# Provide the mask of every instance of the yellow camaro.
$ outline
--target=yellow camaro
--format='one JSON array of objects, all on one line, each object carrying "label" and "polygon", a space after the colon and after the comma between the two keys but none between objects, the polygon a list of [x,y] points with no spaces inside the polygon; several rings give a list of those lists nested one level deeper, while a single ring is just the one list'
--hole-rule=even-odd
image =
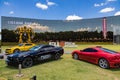
[{"label": "yellow camaro", "polygon": [[21,43],[16,46],[9,48],[8,48],[5,50],[6,54],[10,54],[21,51],[26,51],[30,49],[32,47],[36,45],[33,43]]}]

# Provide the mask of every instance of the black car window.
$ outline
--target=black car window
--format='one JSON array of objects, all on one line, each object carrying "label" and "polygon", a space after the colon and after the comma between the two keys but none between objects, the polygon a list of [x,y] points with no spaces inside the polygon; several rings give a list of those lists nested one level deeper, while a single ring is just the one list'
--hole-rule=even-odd
[{"label": "black car window", "polygon": [[44,46],[41,48],[48,48],[50,46]]},{"label": "black car window", "polygon": [[55,46],[47,45],[45,46],[41,47],[43,48],[53,48]]},{"label": "black car window", "polygon": [[96,52],[98,51],[92,48],[86,48],[88,49],[84,49],[83,52]]},{"label": "black car window", "polygon": [[23,46],[23,44],[18,44],[18,46]]},{"label": "black car window", "polygon": [[95,49],[92,49],[92,52],[99,52]]},{"label": "black car window", "polygon": [[40,45],[36,46],[35,46],[29,49],[29,50],[34,51],[40,50],[39,49],[43,46],[38,46]]},{"label": "black car window", "polygon": [[31,46],[33,44],[25,44],[25,46]]},{"label": "black car window", "polygon": [[48,45],[46,45],[42,47],[42,49],[47,50],[53,49],[54,46]]}]

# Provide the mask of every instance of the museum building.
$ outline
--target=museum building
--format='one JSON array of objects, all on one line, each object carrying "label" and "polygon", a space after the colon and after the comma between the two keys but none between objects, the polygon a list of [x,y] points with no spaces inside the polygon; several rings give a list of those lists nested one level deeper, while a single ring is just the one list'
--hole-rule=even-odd
[{"label": "museum building", "polygon": [[114,35],[113,33],[114,37],[113,35],[114,40],[113,38],[113,43],[119,43],[120,45],[120,16],[113,16],[107,17],[95,18],[89,19],[73,20],[51,20],[37,19],[25,18],[15,17],[1,16],[1,28],[3,29],[14,30],[19,26],[25,25],[36,24],[40,26],[36,27],[34,28],[36,28],[35,31],[36,32],[53,32],[68,31],[96,31],[96,30],[100,32],[101,31],[105,32],[103,30],[104,25],[103,27],[104,24],[103,23],[104,19],[106,19],[105,24],[106,24],[105,28],[106,26],[106,31],[113,31]]}]

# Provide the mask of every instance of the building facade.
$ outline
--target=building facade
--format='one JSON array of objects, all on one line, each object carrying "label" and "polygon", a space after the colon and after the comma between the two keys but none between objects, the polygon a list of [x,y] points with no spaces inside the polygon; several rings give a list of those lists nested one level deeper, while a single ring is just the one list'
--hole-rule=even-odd
[{"label": "building facade", "polygon": [[[43,29],[42,28],[44,28],[44,26],[47,26],[47,29],[45,31],[58,32],[61,31],[81,31],[83,30],[92,31],[96,30],[101,31],[102,29],[103,22],[103,18],[96,18],[90,19],[74,20],[69,21],[65,20],[48,20],[36,19],[24,18],[14,17],[10,17],[2,16],[1,19],[1,25],[2,29],[7,29],[12,30],[16,29],[17,26],[24,25],[24,24],[28,25],[34,23],[38,24],[42,26],[41,29],[37,31],[40,32],[42,32],[40,31],[45,32],[41,30]],[[112,16],[110,17],[106,17],[107,29],[109,31],[113,31],[113,27],[116,26],[120,26],[120,16]]]},{"label": "building facade", "polygon": [[[1,28],[3,29],[14,30],[19,26],[24,25],[28,25],[33,24],[33,26],[37,24],[37,26],[33,27],[35,32],[57,32],[64,31],[62,32],[67,31],[95,31],[97,30],[98,32],[103,31],[103,19],[105,18],[96,18],[90,19],[74,20],[50,20],[34,19],[26,18],[12,17],[2,16],[1,19]],[[117,28],[116,27],[120,28],[120,16],[111,16],[109,17],[105,17],[106,21],[105,20],[106,26],[106,30],[109,31],[113,31],[115,35],[116,36],[115,31],[116,33],[115,29],[114,31],[112,30]],[[116,38],[117,40],[117,43],[120,43],[120,38],[119,40],[117,36],[117,38],[116,37],[114,37],[114,41],[116,44]]]},{"label": "building facade", "polygon": [[120,26],[117,26],[113,27],[113,43],[116,44],[120,44]]}]

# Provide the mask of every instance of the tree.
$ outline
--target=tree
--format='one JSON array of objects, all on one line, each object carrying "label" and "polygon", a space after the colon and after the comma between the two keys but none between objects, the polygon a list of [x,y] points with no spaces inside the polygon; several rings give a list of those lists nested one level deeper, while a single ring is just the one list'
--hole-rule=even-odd
[{"label": "tree", "polygon": [[17,36],[14,32],[13,30],[2,29],[2,41],[5,42],[17,42],[18,40]]}]

